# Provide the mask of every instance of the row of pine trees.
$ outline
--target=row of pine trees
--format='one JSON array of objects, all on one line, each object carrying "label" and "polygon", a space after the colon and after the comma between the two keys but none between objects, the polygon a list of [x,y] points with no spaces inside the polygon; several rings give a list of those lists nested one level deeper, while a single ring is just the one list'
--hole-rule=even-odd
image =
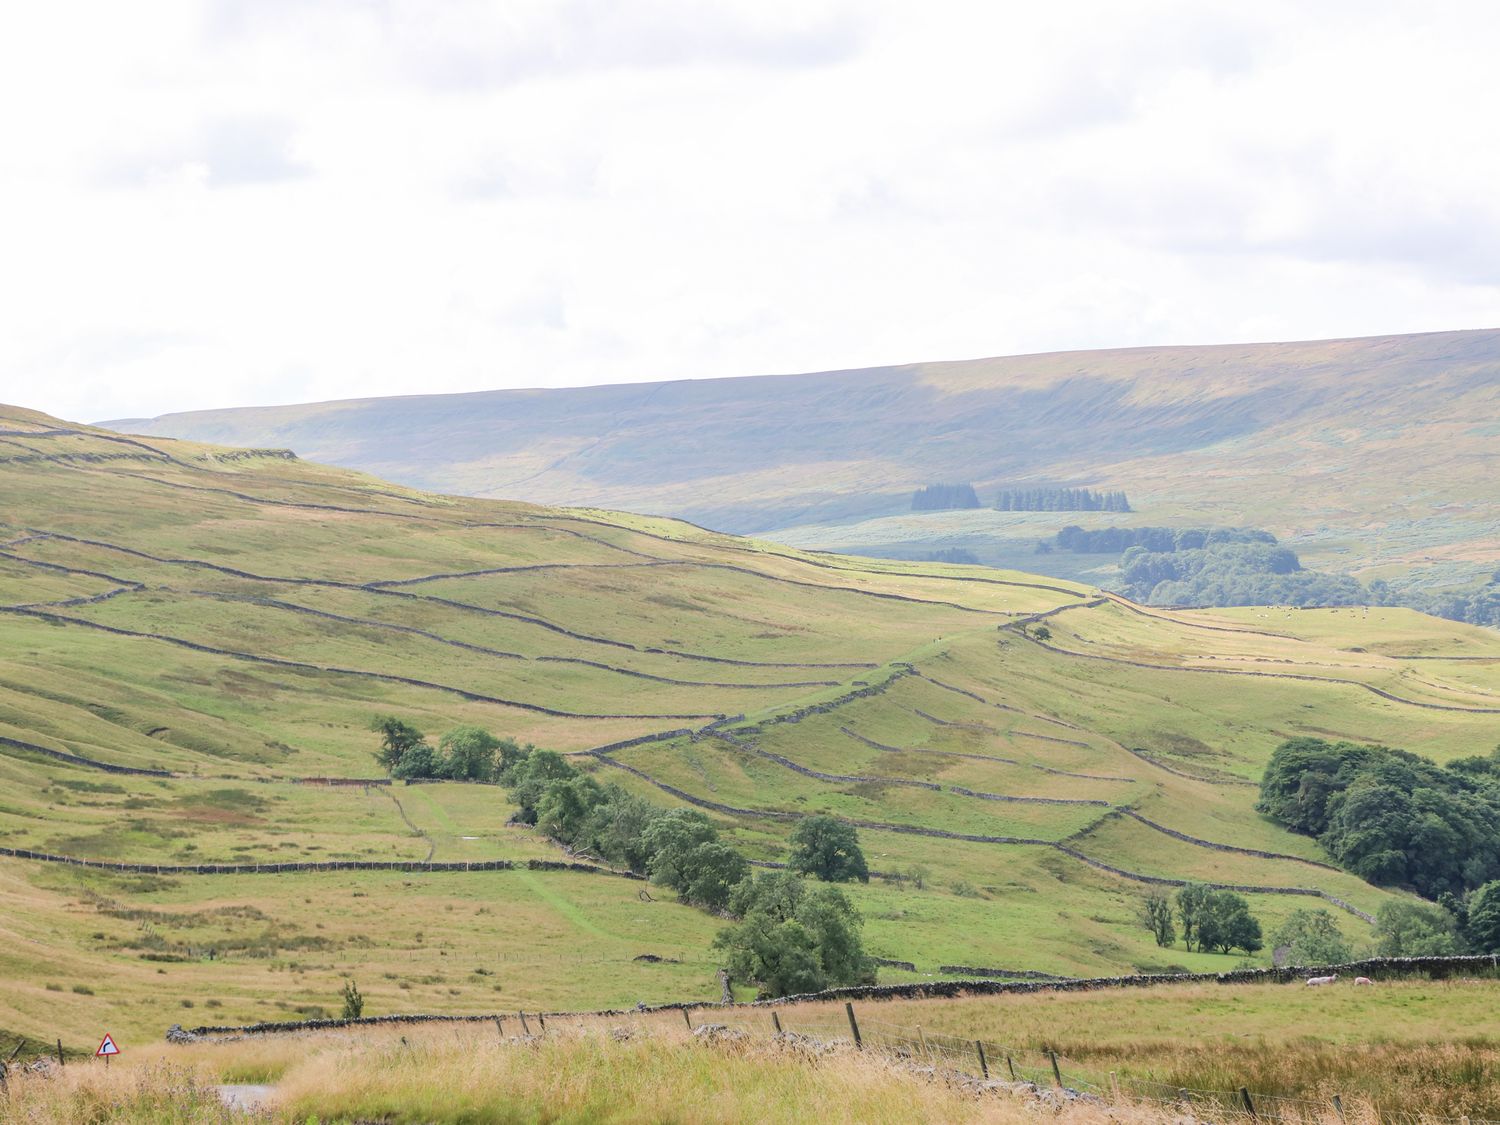
[{"label": "row of pine trees", "polygon": [[[1004,489],[999,494],[994,507],[1002,511],[1093,511],[1128,512],[1132,510],[1124,491],[1105,492],[1079,488],[1034,487]],[[911,509],[915,511],[974,509],[981,507],[981,502],[970,483],[954,484],[939,483],[926,485],[916,490],[912,496]]]}]

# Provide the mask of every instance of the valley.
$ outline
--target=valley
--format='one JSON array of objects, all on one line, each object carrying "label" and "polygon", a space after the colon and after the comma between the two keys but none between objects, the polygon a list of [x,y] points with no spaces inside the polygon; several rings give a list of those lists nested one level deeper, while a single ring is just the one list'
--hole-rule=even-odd
[{"label": "valley", "polygon": [[1333,868],[1318,846],[1254,812],[1258,774],[1276,744],[1302,734],[1391,744],[1443,761],[1489,751],[1500,716],[1500,640],[1494,632],[1395,609],[1169,611],[1143,608],[1084,584],[980,567],[829,556],[716,533],[668,519],[429,494],[277,454],[118,435],[9,407],[0,412],[0,916],[1,1030],[81,1047],[102,1021],[128,1040],[158,1039],[168,1022],[234,1024],[336,1012],[340,983],[356,976],[373,1012],[476,1013],[718,999],[711,940],[723,922],[515,826],[506,790],[468,783],[388,784],[374,761],[373,717],[396,713],[433,735],[465,722],[547,749],[662,806],[701,808],[752,861],[779,862],[796,819],[825,811],[857,826],[875,878],[849,887],[871,954],[916,968],[881,967],[882,983],[940,979],[957,967],[1003,967],[1063,976],[1233,968],[1243,957],[1156,946],[1136,915],[1148,887],[1192,880],[1240,888],[1269,932],[1297,907],[1326,905],[1356,949],[1369,943],[1369,918],[1396,893]]}]

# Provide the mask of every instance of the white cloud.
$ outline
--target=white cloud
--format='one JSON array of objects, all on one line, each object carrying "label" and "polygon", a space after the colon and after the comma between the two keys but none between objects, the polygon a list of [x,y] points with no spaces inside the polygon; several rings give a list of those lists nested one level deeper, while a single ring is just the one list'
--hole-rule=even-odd
[{"label": "white cloud", "polygon": [[445,3],[259,0],[119,5],[15,5],[0,13],[0,223],[5,233],[0,261],[0,397],[81,419],[328,397],[790,371],[1065,348],[1383,333],[1500,324],[1500,124],[1492,59],[1500,11],[1485,3],[1205,3],[1195,0],[1035,5],[897,0]]}]

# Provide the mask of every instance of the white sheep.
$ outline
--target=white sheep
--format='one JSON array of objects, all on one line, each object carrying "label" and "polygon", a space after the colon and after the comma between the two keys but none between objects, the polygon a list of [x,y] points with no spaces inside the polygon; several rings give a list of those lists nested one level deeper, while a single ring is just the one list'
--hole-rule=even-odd
[{"label": "white sheep", "polygon": [[1371,978],[1361,976],[1356,978],[1354,982],[1356,986],[1365,985],[1373,985],[1373,982]]},{"label": "white sheep", "polygon": [[1337,973],[1333,975],[1309,978],[1305,983],[1309,986],[1316,986],[1329,985],[1335,983],[1337,979]]}]

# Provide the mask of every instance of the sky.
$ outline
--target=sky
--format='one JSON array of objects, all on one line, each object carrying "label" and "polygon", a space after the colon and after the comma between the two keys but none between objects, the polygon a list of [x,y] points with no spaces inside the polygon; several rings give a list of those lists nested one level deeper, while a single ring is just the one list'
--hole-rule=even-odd
[{"label": "sky", "polygon": [[1316,338],[1500,326],[1500,69],[1500,5],[1484,2],[952,2],[948,0],[223,0],[61,1],[0,9],[0,399],[81,421],[347,397],[777,373],[1080,348]]}]

